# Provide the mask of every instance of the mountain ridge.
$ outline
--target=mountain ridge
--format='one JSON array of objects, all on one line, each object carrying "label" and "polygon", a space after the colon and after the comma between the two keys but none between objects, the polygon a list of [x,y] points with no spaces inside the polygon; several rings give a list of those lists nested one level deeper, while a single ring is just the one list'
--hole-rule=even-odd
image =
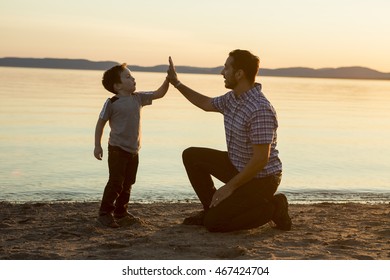
[{"label": "mountain ridge", "polygon": [[[261,76],[288,77],[326,78],[349,79],[363,79],[390,80],[390,73],[386,73],[360,66],[354,66],[350,67],[326,68],[317,69],[305,67],[294,67],[270,69],[265,68],[261,68],[258,74]],[[9,57],[4,57],[0,59],[0,66],[7,67],[41,68],[58,69],[98,70],[105,70],[113,66],[118,64],[118,62],[112,61],[92,61],[85,59],[72,59],[50,58],[31,58]],[[175,66],[179,73],[208,74],[219,74],[224,66],[211,67]],[[149,66],[127,65],[132,71],[153,72],[166,72],[168,65],[163,65]]]}]

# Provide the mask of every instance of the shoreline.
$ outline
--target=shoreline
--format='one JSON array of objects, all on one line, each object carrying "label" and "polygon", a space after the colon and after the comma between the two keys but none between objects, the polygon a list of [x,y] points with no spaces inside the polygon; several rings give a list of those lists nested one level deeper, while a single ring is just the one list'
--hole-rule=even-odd
[{"label": "shoreline", "polygon": [[142,219],[143,223],[116,229],[104,228],[95,224],[99,202],[82,202],[20,203],[0,202],[0,232],[1,236],[0,259],[7,260],[81,260],[214,260],[232,259],[243,260],[258,259],[281,260],[390,260],[390,203],[365,204],[357,203],[333,203],[291,204],[289,210],[293,223],[293,229],[287,232],[274,229],[268,224],[258,228],[227,233],[210,233],[202,226],[187,226],[180,224],[184,218],[201,209],[200,203],[130,203],[129,211]]},{"label": "shoreline", "polygon": [[[288,190],[284,189],[280,191],[286,195],[290,204],[307,204],[330,203],[366,203],[370,204],[383,203],[390,203],[390,192],[386,190],[357,190],[353,191],[335,190],[306,190],[302,189],[294,190]],[[0,188],[2,192],[2,199],[0,203],[15,203],[19,204],[28,203],[82,203],[99,202],[101,199],[101,192],[85,193],[47,191],[45,192],[38,191],[25,193],[21,192],[10,194]],[[160,193],[160,199],[147,199],[156,195],[146,192],[140,192],[132,195],[131,203],[198,203],[199,201],[194,192],[183,193],[173,196],[168,196]]]}]

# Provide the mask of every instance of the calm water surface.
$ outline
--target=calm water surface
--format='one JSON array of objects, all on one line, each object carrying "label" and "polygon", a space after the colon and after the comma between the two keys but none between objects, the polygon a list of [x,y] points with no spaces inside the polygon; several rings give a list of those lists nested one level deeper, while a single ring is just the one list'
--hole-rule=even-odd
[{"label": "calm water surface", "polygon": [[[278,112],[279,122],[278,146],[284,167],[283,180],[279,190],[286,193],[292,202],[335,201],[390,201],[390,81],[373,81],[293,78],[259,77],[258,81],[263,84],[263,90]],[[103,103],[111,94],[105,91],[101,85],[102,71],[56,70],[46,69],[0,68],[0,200],[15,201],[83,201],[100,200],[108,175],[106,159],[99,161],[93,158],[94,128]],[[219,149],[226,149],[222,116],[217,113],[206,113],[190,104],[172,86],[165,97],[144,108],[142,126],[143,134],[138,177],[132,193],[133,201],[192,201],[196,198],[190,186],[181,161],[181,151],[190,146],[204,146]],[[226,92],[221,75],[212,75],[179,74],[182,82],[209,96],[217,96]],[[165,78],[165,73],[149,73],[133,72],[137,82],[137,90],[153,90],[158,88]],[[103,141],[106,147],[109,129],[107,124]]]}]

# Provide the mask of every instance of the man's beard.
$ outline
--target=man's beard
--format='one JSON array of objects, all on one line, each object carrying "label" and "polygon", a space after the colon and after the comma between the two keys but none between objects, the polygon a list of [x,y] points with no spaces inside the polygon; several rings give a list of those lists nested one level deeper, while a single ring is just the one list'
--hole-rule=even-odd
[{"label": "man's beard", "polygon": [[238,82],[236,80],[232,79],[225,79],[225,88],[229,89],[233,89],[237,86]]}]

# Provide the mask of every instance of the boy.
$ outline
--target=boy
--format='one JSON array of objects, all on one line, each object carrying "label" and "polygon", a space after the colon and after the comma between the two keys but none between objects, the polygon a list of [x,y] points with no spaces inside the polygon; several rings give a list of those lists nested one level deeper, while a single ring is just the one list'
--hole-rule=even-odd
[{"label": "boy", "polygon": [[108,153],[109,179],[104,191],[99,212],[98,222],[104,226],[116,228],[121,225],[134,223],[137,219],[127,211],[132,186],[135,182],[138,165],[138,152],[140,148],[140,128],[141,110],[143,106],[152,104],[152,100],[162,98],[166,93],[169,87],[169,83],[167,78],[163,83],[156,91],[148,92],[135,92],[136,88],[136,82],[126,64],[122,64],[113,67],[104,73],[102,83],[104,88],[116,95],[106,100],[96,125],[95,134],[95,142],[94,155],[98,160],[102,160],[103,152],[101,145],[101,140],[105,124],[108,120],[111,129],[109,138]]}]

